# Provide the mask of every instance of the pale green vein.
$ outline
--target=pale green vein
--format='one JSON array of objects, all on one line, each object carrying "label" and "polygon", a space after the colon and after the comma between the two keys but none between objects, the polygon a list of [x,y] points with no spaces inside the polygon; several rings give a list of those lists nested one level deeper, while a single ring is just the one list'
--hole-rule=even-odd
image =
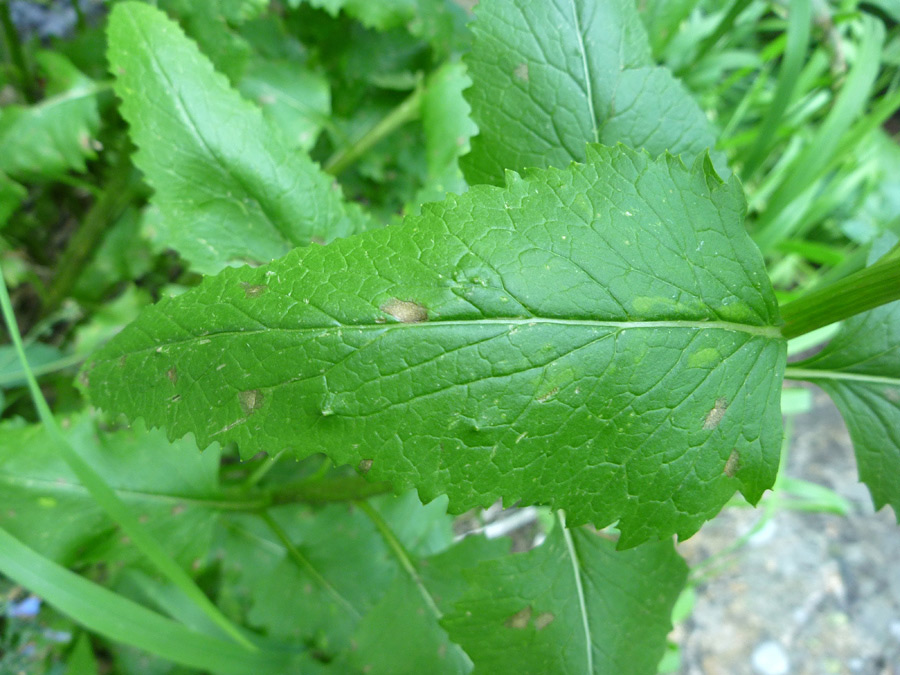
[{"label": "pale green vein", "polygon": [[266,510],[259,514],[266,524],[279,540],[283,546],[289,557],[300,570],[308,575],[351,614],[357,619],[362,618],[356,608],[333,586],[327,580],[300,551],[291,541],[287,534],[270,515]]},{"label": "pale green vein", "polygon": [[371,504],[366,501],[360,501],[355,504],[370,518],[398,560],[401,566],[414,582],[426,604],[437,619],[441,619],[443,615],[421,578],[409,555],[388,524]]},{"label": "pale green vein", "polygon": [[593,100],[592,85],[580,20],[579,19],[575,0],[570,0],[575,26],[575,32],[578,40],[585,80],[585,89],[591,121],[593,136],[593,142],[599,142],[599,132]]},{"label": "pale green vein", "polygon": [[591,632],[586,605],[586,600],[581,575],[580,565],[571,535],[565,524],[565,514],[558,510],[557,514],[572,566],[581,616],[582,628],[585,636],[587,673],[593,673],[593,656]]},{"label": "pale green vein", "polygon": [[900,387],[900,378],[887,376],[880,376],[845,372],[829,370],[824,370],[793,368],[788,367],[785,371],[785,378],[799,380],[813,380],[822,379],[869,384],[877,384]]},{"label": "pale green vein", "polygon": [[635,329],[662,329],[721,330],[745,333],[754,336],[772,339],[782,339],[780,329],[775,326],[758,326],[720,321],[602,321],[534,317],[530,318],[509,318],[465,320],[430,321],[411,323],[338,324],[326,326],[280,327],[263,326],[257,329],[213,332],[201,335],[192,335],[186,338],[159,342],[153,345],[128,352],[134,354],[171,347],[199,344],[206,344],[215,338],[242,336],[246,337],[256,334],[276,332],[293,333],[316,333],[318,338],[332,331],[340,336],[343,331],[372,331],[437,329],[443,327],[479,327],[484,326],[533,327],[537,325],[553,325],[589,328],[607,328],[619,331]]}]

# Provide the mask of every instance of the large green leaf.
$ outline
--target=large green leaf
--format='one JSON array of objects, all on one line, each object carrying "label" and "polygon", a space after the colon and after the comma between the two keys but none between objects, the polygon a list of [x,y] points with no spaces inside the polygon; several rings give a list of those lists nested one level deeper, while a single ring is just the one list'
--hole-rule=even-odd
[{"label": "large green leaf", "polygon": [[620,521],[624,544],[635,544],[651,536],[690,535],[721,508],[738,486],[752,502],[775,480],[781,434],[779,396],[785,352],[775,300],[759,254],[743,229],[744,200],[736,179],[723,183],[704,159],[689,169],[669,155],[655,160],[629,149],[591,148],[587,164],[510,176],[507,188],[482,186],[430,206],[401,225],[294,252],[266,267],[230,269],[185,294],[151,307],[87,363],[83,375],[95,404],[166,427],[173,438],[193,431],[200,444],[236,441],[245,457],[285,449],[300,457],[320,451],[400,487],[415,486],[425,501],[446,492],[454,512],[504,499],[565,507],[574,523]]},{"label": "large green leaf", "polygon": [[99,125],[99,114],[97,108],[97,95],[103,89],[81,73],[63,56],[57,53],[41,51],[35,56],[47,80],[47,98],[32,106],[8,106],[0,110],[0,170],[19,180],[52,180],[71,170],[85,171],[86,160],[96,156],[94,144]]},{"label": "large green leaf", "polygon": [[[890,504],[900,520],[900,300],[852,317],[843,323],[839,332],[820,353],[789,368],[786,376],[813,382],[826,391],[836,404],[849,430],[854,447],[860,478],[869,487],[876,509]],[[897,242],[897,236],[886,234],[876,242],[872,261]]]},{"label": "large green leaf", "polygon": [[310,241],[328,241],[364,228],[364,218],[358,208],[343,201],[339,187],[306,156],[291,150],[278,129],[265,121],[260,110],[237,94],[177,26],[158,10],[145,4],[127,2],[115,5],[109,25],[110,59],[123,114],[130,124],[132,137],[140,148],[135,160],[157,192],[154,199],[161,212],[155,238],[177,250],[201,272],[214,272],[229,264],[266,262]]},{"label": "large green leaf", "polygon": [[604,673],[654,674],[665,649],[672,608],[687,577],[687,567],[669,542],[649,543],[630,551],[615,551],[615,543],[584,529],[563,530],[557,527],[542,546],[531,552],[483,562],[464,573],[470,588],[442,623],[475,662],[475,672],[496,675],[527,673]]},{"label": "large green leaf", "polygon": [[[161,432],[135,430],[100,434],[94,421],[86,416],[75,420],[66,432],[73,447],[139,515],[146,527],[186,566],[202,555],[211,538],[217,515],[218,483],[218,451],[197,454],[195,444],[185,440],[170,445]],[[139,556],[63,460],[46,430],[38,426],[16,427],[9,424],[0,427],[0,524],[11,533],[46,556],[66,564],[91,559],[135,558]]]},{"label": "large green leaf", "polygon": [[648,39],[632,0],[547,0],[541,3],[524,0],[484,0],[477,7],[472,52],[465,58],[474,84],[467,92],[480,133],[472,139],[472,152],[462,160],[468,182],[502,184],[504,170],[567,165],[572,160],[584,161],[586,143],[625,144],[635,148],[646,148],[653,156],[666,152],[685,155],[689,162],[715,144],[715,138],[702,111],[682,85],[666,69],[653,64]]}]

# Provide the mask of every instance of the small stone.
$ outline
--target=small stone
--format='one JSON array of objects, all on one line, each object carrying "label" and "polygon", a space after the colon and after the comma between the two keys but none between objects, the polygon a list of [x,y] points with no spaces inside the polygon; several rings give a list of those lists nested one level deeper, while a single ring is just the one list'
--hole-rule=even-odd
[{"label": "small stone", "polygon": [[775,640],[770,640],[759,644],[754,650],[751,657],[752,666],[755,672],[761,675],[787,675],[790,669],[790,662],[787,654],[783,646]]}]

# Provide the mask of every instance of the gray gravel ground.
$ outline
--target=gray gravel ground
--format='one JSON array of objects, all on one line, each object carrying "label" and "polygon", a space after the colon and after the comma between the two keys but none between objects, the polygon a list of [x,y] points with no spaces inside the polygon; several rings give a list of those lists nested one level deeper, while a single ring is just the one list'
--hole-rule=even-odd
[{"label": "gray gravel ground", "polygon": [[[812,412],[795,417],[794,439],[786,474],[827,486],[851,502],[854,510],[848,517],[819,513],[782,511],[740,551],[727,559],[724,569],[697,588],[698,597],[692,614],[672,635],[682,648],[682,672],[686,675],[762,675],[807,674],[900,675],[900,529],[890,508],[874,514],[869,492],[858,480],[856,466],[846,429],[829,398],[816,389]],[[758,511],[729,508],[679,548],[692,565],[721,550],[750,529],[760,516]]]}]

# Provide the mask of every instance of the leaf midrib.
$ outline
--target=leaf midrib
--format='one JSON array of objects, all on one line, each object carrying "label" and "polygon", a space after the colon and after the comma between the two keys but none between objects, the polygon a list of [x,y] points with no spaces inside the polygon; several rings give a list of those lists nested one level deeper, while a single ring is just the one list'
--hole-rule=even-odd
[{"label": "leaf midrib", "polygon": [[185,338],[156,343],[140,349],[130,350],[127,354],[137,354],[166,347],[182,346],[223,337],[244,337],[269,331],[287,333],[316,333],[320,335],[324,332],[333,331],[337,333],[345,330],[366,331],[382,331],[402,329],[435,329],[442,327],[506,325],[512,328],[521,326],[530,327],[541,324],[590,328],[608,328],[620,331],[636,329],[661,329],[720,330],[745,333],[752,336],[773,339],[782,339],[780,328],[771,325],[759,326],[721,321],[683,321],[671,320],[649,321],[609,321],[531,317],[527,318],[500,318],[465,320],[433,320],[410,323],[387,323],[333,324],[324,326],[276,327],[263,326],[255,329],[213,332],[193,335]]}]

